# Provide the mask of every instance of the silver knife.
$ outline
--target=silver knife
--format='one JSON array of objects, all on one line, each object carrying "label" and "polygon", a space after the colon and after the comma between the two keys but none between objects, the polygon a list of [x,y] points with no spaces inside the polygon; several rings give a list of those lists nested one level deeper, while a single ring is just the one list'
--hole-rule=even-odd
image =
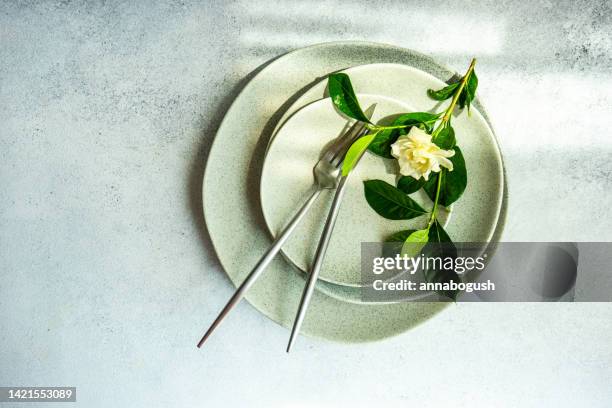
[{"label": "silver knife", "polygon": [[[308,277],[307,283],[304,289],[297,314],[294,323],[287,348],[287,353],[289,352],[296,339],[301,327],[319,275],[325,256],[340,208],[341,203],[350,173],[341,177],[326,221],[325,226],[316,251],[315,260],[311,271]],[[355,165],[358,163],[362,156],[360,156]]]}]

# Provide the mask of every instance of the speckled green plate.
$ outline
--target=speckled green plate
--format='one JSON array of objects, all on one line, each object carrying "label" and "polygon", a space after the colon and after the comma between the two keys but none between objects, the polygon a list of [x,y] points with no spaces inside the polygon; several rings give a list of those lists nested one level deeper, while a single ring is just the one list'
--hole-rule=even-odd
[{"label": "speckled green plate", "polygon": [[[341,71],[350,75],[354,83],[362,90],[367,90],[372,93],[392,96],[401,100],[413,100],[420,105],[422,110],[426,110],[431,100],[423,95],[422,90],[416,86],[406,86],[406,79],[410,77],[418,83],[425,76],[425,81],[431,81],[430,75],[415,68],[406,65],[398,64],[380,63],[382,64],[370,64],[352,67]],[[475,105],[479,114],[486,122],[488,126],[479,125],[485,132],[486,136],[494,142],[494,146],[499,155],[503,172],[502,176],[503,192],[501,207],[494,232],[490,240],[493,244],[501,240],[505,224],[507,205],[507,185],[501,152],[490,122],[483,107],[477,98]],[[293,114],[307,105],[327,96],[326,77],[304,92],[284,113],[274,129],[268,148],[272,145],[279,130]],[[346,302],[363,303],[361,299],[361,291],[359,287],[343,285],[319,280],[316,288],[323,293]],[[283,254],[295,268],[303,272],[292,259]],[[274,235],[269,222],[267,224],[272,235]],[[383,81],[379,80],[382,75],[387,78]],[[449,69],[448,77],[452,76]]]},{"label": "speckled green plate", "polygon": [[[274,135],[266,156],[261,180],[261,200],[264,216],[270,231],[274,233],[281,230],[294,209],[292,204],[307,196],[312,184],[312,167],[324,146],[341,131],[347,120],[336,112],[330,98],[305,105],[310,95],[324,95],[327,81],[322,81],[295,102],[287,113],[295,112]],[[394,233],[406,229],[419,229],[425,224],[424,217],[401,221],[386,220],[371,210],[364,197],[362,179],[380,179],[394,184],[398,170],[396,161],[366,154],[350,178],[320,276],[322,280],[344,286],[361,286],[360,243],[365,242],[379,242]],[[446,229],[455,242],[490,242],[498,220],[503,196],[503,170],[501,156],[493,133],[482,115],[474,108],[470,117],[463,111],[452,120],[470,174],[468,185],[461,199],[453,205],[452,219]],[[450,103],[440,104],[427,96],[426,89],[441,89],[445,84],[435,77],[417,69],[398,64],[372,64],[346,69],[357,92],[366,92],[359,97],[363,107],[378,102],[374,119],[404,112],[442,110]],[[308,270],[314,256],[330,200],[323,196],[296,230],[294,238],[284,246],[283,253],[302,271]],[[425,208],[431,207],[431,202],[422,190],[411,196]],[[448,218],[443,210],[442,222]]]},{"label": "speckled green plate", "polygon": [[[286,109],[312,85],[331,72],[353,66],[375,63],[399,63],[416,67],[441,79],[450,78],[453,73],[421,54],[397,47],[363,42],[339,42],[312,46],[294,51],[275,60],[264,68],[247,84],[231,106],[219,128],[208,158],[203,185],[204,214],[213,245],[226,272],[234,284],[240,283],[272,241],[263,220],[259,199],[259,183],[263,158],[274,127]],[[316,291],[312,299],[302,332],[307,335],[343,342],[361,342],[378,340],[401,333],[433,316],[445,307],[446,303],[405,303],[380,305],[348,303]],[[245,297],[253,306],[276,322],[286,327],[292,324],[304,284],[303,275],[282,258],[278,257]]]}]

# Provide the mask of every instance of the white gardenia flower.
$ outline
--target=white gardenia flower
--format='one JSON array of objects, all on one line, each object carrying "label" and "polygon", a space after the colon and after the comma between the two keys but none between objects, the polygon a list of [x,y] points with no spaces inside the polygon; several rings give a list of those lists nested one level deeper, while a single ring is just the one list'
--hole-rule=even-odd
[{"label": "white gardenia flower", "polygon": [[454,150],[444,150],[440,148],[431,141],[432,137],[420,128],[413,126],[407,135],[401,135],[391,147],[391,154],[398,159],[400,168],[400,173],[406,176],[410,176],[416,179],[422,177],[427,181],[431,172],[440,172],[441,166],[453,171],[453,164],[448,158],[455,154]]}]

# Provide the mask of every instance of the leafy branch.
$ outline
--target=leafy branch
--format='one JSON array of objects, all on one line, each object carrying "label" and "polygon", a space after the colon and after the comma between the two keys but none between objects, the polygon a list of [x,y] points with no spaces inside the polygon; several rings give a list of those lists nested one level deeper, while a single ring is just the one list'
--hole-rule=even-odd
[{"label": "leafy branch", "polygon": [[[467,173],[464,159],[460,149],[456,144],[455,132],[451,125],[452,113],[457,106],[462,109],[467,107],[469,116],[471,104],[475,98],[478,81],[474,68],[477,60],[473,59],[464,76],[458,81],[438,90],[429,89],[427,93],[431,98],[440,101],[452,98],[446,110],[440,113],[412,112],[399,115],[390,126],[374,125],[363,112],[348,75],[341,73],[329,75],[328,88],[332,101],[338,110],[349,117],[366,123],[369,132],[354,143],[347,152],[343,163],[342,174],[347,176],[357,163],[366,150],[385,158],[393,158],[391,147],[400,136],[406,135],[410,128],[417,127],[431,135],[431,141],[441,149],[455,151],[450,160],[454,166],[452,171],[441,168],[439,172],[426,180],[422,177],[418,179],[408,176],[399,177],[396,187],[381,180],[364,181],[364,190],[366,201],[380,216],[394,220],[406,220],[429,214],[429,219],[424,229],[401,231],[392,235],[386,242],[402,242],[401,254],[415,257],[421,251],[433,254],[456,257],[457,253],[456,248],[437,219],[438,210],[440,205],[447,207],[459,199],[467,187]],[[423,271],[428,282],[460,281],[459,276],[453,271],[443,269]],[[408,196],[422,188],[433,201],[433,207],[429,213]],[[442,293],[454,299],[457,293]]]},{"label": "leafy branch", "polygon": [[[477,78],[474,69],[476,63],[476,59],[472,59],[469,68],[459,83],[452,84],[438,91],[428,90],[428,95],[438,95],[441,93],[445,95],[446,99],[452,95],[451,103],[444,113],[439,124],[432,133],[432,141],[439,146],[442,145],[455,148],[455,156],[463,158],[459,149],[454,147],[455,141],[454,131],[450,124],[451,117],[455,107],[460,99],[464,101],[463,106],[467,105],[468,111],[472,100],[474,99],[477,85]],[[436,219],[438,205],[440,198],[442,184],[447,170],[442,169],[436,178],[436,187],[434,197],[434,204],[428,224],[427,229],[431,227]],[[467,174],[465,180],[465,184],[461,183],[454,183],[464,187],[455,194],[456,198],[452,200],[446,199],[444,205],[448,206],[458,199],[463,192],[467,183]],[[441,92],[451,87],[450,95],[446,96],[449,92]],[[459,168],[465,170],[465,164]],[[465,86],[472,82],[472,86]]]}]

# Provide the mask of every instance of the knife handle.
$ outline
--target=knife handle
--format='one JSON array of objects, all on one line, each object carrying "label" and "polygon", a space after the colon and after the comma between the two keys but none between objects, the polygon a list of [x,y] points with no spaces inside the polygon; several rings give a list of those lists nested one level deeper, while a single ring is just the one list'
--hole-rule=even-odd
[{"label": "knife handle", "polygon": [[302,324],[320,272],[340,208],[340,204],[342,200],[348,178],[347,176],[343,176],[340,181],[333,200],[324,228],[323,232],[318,245],[313,266],[308,278],[308,280],[303,292],[299,307],[293,327],[287,348],[287,352],[289,352],[299,333]]},{"label": "knife handle", "polygon": [[308,199],[298,212],[294,216],[289,223],[277,237],[268,250],[262,257],[233,295],[215,320],[198,343],[196,347],[200,348],[225,317],[240,301],[270,263],[310,209],[312,205],[320,195],[321,189],[317,188]]}]

